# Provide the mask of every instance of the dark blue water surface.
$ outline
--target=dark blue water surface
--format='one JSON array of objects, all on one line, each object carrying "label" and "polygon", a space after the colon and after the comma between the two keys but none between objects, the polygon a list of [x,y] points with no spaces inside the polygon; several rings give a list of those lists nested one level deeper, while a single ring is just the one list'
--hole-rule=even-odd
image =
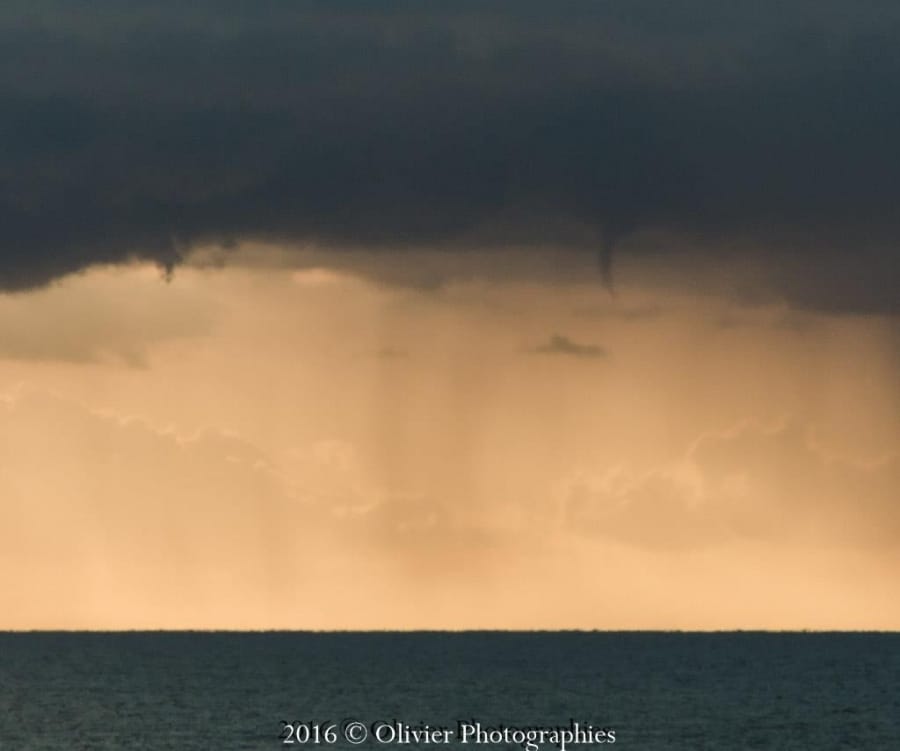
[{"label": "dark blue water surface", "polygon": [[[378,720],[449,727],[453,735],[444,748],[471,751],[523,747],[516,743],[460,744],[456,720],[480,721],[483,726],[540,727],[568,726],[571,719],[615,732],[614,748],[643,750],[836,749],[900,750],[900,634],[687,633],[60,633],[0,634],[0,748],[21,751],[33,749],[300,749],[281,742],[282,720],[333,722],[361,721],[370,733]],[[425,743],[374,742],[371,738],[357,748],[439,748]],[[342,738],[319,747],[354,748]]]}]

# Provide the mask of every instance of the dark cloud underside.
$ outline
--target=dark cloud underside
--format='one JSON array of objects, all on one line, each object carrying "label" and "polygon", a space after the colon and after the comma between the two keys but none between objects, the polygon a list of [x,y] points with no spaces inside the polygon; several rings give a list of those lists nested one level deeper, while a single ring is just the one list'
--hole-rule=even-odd
[{"label": "dark cloud underside", "polygon": [[745,243],[770,248],[775,282],[802,305],[840,310],[897,311],[899,296],[897,249],[900,242],[900,95],[900,6],[886,2],[761,2],[739,8],[716,2],[501,2],[191,3],[92,2],[72,5],[39,1],[4,3],[0,18],[0,289],[28,288],[88,265],[139,256],[172,266],[193,243],[266,239],[372,249],[441,246],[462,250],[508,244],[566,245],[594,252],[647,231],[662,232],[690,245],[715,247],[720,254]]}]

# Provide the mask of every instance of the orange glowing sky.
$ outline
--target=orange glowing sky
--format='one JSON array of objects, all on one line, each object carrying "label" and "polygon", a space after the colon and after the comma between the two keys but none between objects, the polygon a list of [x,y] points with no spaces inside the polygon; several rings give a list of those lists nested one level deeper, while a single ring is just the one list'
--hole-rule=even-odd
[{"label": "orange glowing sky", "polygon": [[900,367],[895,322],[890,316],[807,313],[778,302],[737,302],[712,284],[699,292],[637,268],[610,294],[593,275],[551,282],[474,274],[434,287],[387,282],[340,265],[257,263],[249,258],[222,268],[188,264],[167,284],[154,266],[96,267],[42,289],[0,296],[0,628],[727,628],[900,629],[896,582],[900,569]]}]

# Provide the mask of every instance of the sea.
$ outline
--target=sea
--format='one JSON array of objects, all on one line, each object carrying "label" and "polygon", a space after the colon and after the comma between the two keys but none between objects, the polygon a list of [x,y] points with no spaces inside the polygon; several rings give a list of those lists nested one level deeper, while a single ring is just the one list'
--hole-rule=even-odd
[{"label": "sea", "polygon": [[560,751],[609,748],[636,751],[737,751],[748,749],[799,751],[900,751],[900,633],[466,632],[253,632],[138,632],[116,633],[0,633],[0,748],[4,751],[198,750],[411,749]]}]

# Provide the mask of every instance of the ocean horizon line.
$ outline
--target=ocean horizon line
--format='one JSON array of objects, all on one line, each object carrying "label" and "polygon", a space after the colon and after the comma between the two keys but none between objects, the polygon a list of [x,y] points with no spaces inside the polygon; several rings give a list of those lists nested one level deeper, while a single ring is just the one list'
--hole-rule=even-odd
[{"label": "ocean horizon line", "polygon": [[36,628],[32,629],[0,629],[0,635],[53,634],[232,634],[242,635],[265,634],[349,635],[415,635],[419,634],[462,635],[508,634],[512,635],[547,634],[602,634],[731,635],[739,634],[798,635],[846,635],[855,634],[900,635],[900,629],[774,629],[752,628],[717,629],[590,629],[573,628],[555,629],[496,629],[488,628],[444,629],[293,629],[276,628],[266,629],[198,628],[173,629],[169,628],[94,629]]}]

